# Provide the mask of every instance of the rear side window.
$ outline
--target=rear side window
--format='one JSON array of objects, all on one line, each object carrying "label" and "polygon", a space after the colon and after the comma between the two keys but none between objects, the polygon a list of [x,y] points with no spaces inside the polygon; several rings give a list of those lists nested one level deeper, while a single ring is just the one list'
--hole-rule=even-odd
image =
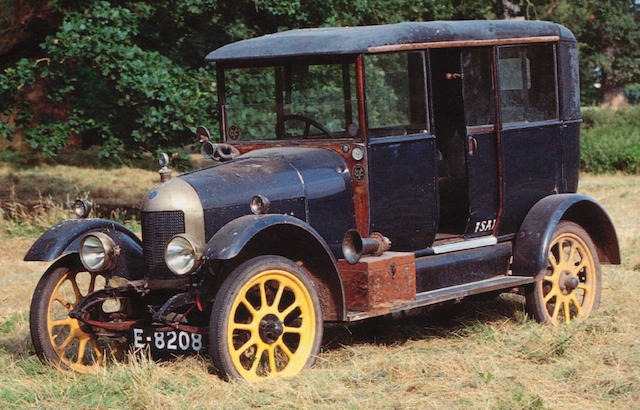
[{"label": "rear side window", "polygon": [[506,125],[510,124],[554,120],[558,119],[557,88],[555,50],[555,45],[532,45],[528,46],[506,46],[498,48],[498,79],[500,94],[500,104],[502,123]]}]

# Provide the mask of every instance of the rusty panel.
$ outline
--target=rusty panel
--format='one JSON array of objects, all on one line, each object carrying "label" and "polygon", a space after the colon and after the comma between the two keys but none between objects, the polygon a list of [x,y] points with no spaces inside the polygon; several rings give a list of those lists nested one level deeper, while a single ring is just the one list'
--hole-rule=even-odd
[{"label": "rusty panel", "polygon": [[343,280],[347,309],[351,311],[369,311],[374,309],[389,308],[415,300],[416,291],[415,258],[414,253],[394,252],[386,252],[381,257],[363,257],[357,264],[351,265],[344,260],[339,260],[339,266]]}]

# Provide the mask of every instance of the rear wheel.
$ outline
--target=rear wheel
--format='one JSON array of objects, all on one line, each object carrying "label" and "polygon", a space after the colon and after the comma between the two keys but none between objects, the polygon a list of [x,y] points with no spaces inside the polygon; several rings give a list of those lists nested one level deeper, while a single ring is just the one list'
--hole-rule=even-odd
[{"label": "rear wheel", "polygon": [[95,336],[77,320],[69,317],[69,313],[82,298],[88,294],[105,286],[105,278],[98,273],[86,272],[75,258],[68,257],[50,268],[41,278],[36,288],[31,302],[30,319],[31,337],[36,353],[43,362],[52,364],[64,370],[71,370],[81,373],[85,373],[101,365],[104,360],[106,346],[99,342]]},{"label": "rear wheel", "polygon": [[319,350],[322,337],[323,323],[318,296],[312,281],[300,267],[288,259],[277,256],[262,256],[250,260],[237,267],[225,281],[219,291],[212,310],[210,326],[210,348],[216,367],[228,377],[256,380],[266,377],[291,377],[312,365]]},{"label": "rear wheel", "polygon": [[592,241],[587,232],[577,224],[567,221],[561,221],[555,231],[550,245],[547,259],[548,263],[545,276],[527,288],[526,298],[528,311],[537,321],[554,325],[576,319],[581,319],[590,315],[599,305],[601,290],[601,275],[598,257]]}]

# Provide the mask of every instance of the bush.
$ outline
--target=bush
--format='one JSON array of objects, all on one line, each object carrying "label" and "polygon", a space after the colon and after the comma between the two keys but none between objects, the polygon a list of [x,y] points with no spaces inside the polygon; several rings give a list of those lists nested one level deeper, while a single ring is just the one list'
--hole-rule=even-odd
[{"label": "bush", "polygon": [[581,170],[589,172],[600,173],[621,171],[627,173],[640,173],[640,106],[636,106],[618,110],[613,110],[590,107],[582,108],[583,125],[581,135]]},{"label": "bush", "polygon": [[640,104],[640,83],[633,83],[635,84],[630,84],[625,87],[624,92],[628,99],[631,104]]},{"label": "bush", "polygon": [[[67,11],[56,35],[47,37],[41,47],[46,57],[34,61],[23,59],[0,74],[0,113],[8,117],[15,113],[15,127],[23,128],[26,142],[47,156],[53,156],[68,143],[70,137],[80,135],[86,145],[96,144],[101,146],[100,154],[104,157],[116,156],[126,151],[136,153],[141,148],[152,151],[160,147],[185,145],[192,137],[196,125],[216,123],[215,94],[215,74],[210,66],[203,68],[190,68],[177,63],[156,51],[143,49],[136,41],[149,10],[143,7],[133,10],[101,1],[82,11]],[[30,90],[38,87],[46,89],[46,108],[32,106],[27,96]],[[13,135],[14,128],[6,123],[0,123],[0,135]]]}]

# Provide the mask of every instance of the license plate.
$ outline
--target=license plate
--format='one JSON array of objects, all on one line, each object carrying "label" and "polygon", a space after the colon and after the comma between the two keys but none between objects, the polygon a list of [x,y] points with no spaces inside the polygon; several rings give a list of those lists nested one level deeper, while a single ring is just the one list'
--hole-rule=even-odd
[{"label": "license plate", "polygon": [[151,351],[167,353],[198,353],[204,350],[206,346],[205,335],[181,330],[166,330],[155,328],[132,328],[132,341],[134,349],[150,349]]}]

